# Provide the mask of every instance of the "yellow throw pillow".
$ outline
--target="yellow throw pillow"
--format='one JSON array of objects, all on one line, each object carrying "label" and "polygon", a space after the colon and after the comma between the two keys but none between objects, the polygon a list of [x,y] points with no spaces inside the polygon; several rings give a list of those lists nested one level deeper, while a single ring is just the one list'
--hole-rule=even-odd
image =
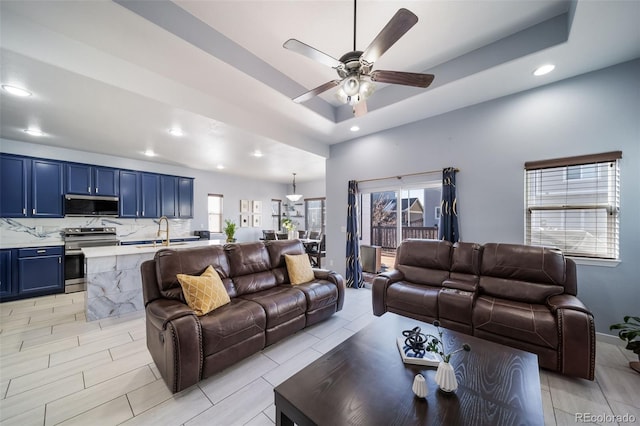
[{"label": "yellow throw pillow", "polygon": [[285,260],[291,284],[294,285],[306,283],[312,281],[315,277],[311,267],[308,255],[306,254],[293,255],[285,254]]},{"label": "yellow throw pillow", "polygon": [[189,307],[199,316],[204,315],[230,302],[230,298],[218,274],[211,265],[199,276],[194,276],[183,274],[177,274],[177,278],[182,287],[185,298]]}]

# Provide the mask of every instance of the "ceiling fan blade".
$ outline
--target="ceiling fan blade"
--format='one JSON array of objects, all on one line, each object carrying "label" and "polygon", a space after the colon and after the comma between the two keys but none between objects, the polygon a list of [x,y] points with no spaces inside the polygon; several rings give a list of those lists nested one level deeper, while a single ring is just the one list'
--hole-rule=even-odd
[{"label": "ceiling fan blade", "polygon": [[370,73],[371,80],[376,82],[405,85],[425,88],[429,86],[434,79],[434,74],[426,74],[405,72],[393,71],[375,70]]},{"label": "ceiling fan blade", "polygon": [[309,91],[293,99],[293,101],[297,103],[301,103],[306,101],[338,85],[342,80],[334,80],[328,82]]},{"label": "ceiling fan blade", "polygon": [[365,100],[364,100],[354,105],[353,110],[355,117],[360,117],[364,115],[368,112],[367,105]]},{"label": "ceiling fan blade", "polygon": [[288,39],[283,45],[284,48],[288,49],[314,60],[321,63],[333,68],[338,68],[343,66],[342,62],[298,40],[294,39]]},{"label": "ceiling fan blade", "polygon": [[401,8],[396,13],[376,37],[367,48],[361,56],[361,60],[365,61],[371,65],[394,44],[410,29],[417,23],[418,17],[413,13],[407,9]]}]

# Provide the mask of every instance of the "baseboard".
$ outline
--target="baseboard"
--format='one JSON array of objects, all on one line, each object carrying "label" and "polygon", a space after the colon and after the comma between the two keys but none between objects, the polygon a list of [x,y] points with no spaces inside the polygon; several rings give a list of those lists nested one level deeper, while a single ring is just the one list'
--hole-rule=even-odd
[{"label": "baseboard", "polygon": [[598,332],[596,332],[596,341],[601,341],[599,342],[607,343],[622,347],[624,348],[626,346],[626,342],[621,339],[617,336]]}]

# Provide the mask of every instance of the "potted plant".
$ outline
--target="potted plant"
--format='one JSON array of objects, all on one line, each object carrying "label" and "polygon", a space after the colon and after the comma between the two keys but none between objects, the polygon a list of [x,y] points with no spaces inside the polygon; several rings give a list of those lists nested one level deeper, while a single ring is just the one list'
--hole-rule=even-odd
[{"label": "potted plant", "polygon": [[[640,317],[635,316],[624,316],[624,322],[611,325],[609,330],[618,330],[618,336],[627,342],[626,349],[630,350],[636,354],[640,360]],[[632,361],[629,364],[632,369],[640,373],[640,361]]]},{"label": "potted plant", "polygon": [[223,230],[227,237],[226,243],[231,243],[236,241],[235,237],[236,227],[237,227],[236,223],[226,218],[225,222],[225,226]]},{"label": "potted plant", "polygon": [[282,219],[281,224],[282,222],[282,227],[287,231],[289,239],[293,239],[293,231],[296,225],[296,221],[295,223],[291,218],[286,217]]}]

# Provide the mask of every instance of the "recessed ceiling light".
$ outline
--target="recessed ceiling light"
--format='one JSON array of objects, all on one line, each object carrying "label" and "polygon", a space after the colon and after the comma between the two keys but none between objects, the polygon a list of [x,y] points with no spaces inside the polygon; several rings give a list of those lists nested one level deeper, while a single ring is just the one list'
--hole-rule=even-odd
[{"label": "recessed ceiling light", "polygon": [[44,136],[44,133],[41,131],[37,129],[29,128],[30,129],[25,129],[24,132],[32,136],[41,137],[39,136]]},{"label": "recessed ceiling light", "polygon": [[533,73],[536,76],[541,76],[549,73],[555,69],[555,65],[551,64],[546,64],[537,68]]},{"label": "recessed ceiling light", "polygon": [[33,94],[29,91],[25,89],[14,86],[8,85],[1,85],[2,89],[13,95],[21,97],[27,97],[32,95]]},{"label": "recessed ceiling light", "polygon": [[149,149],[147,149],[144,153],[145,157],[146,156],[152,157],[157,155],[155,153],[153,150]]},{"label": "recessed ceiling light", "polygon": [[360,127],[356,125],[352,126],[350,129],[350,131],[355,132],[359,131],[360,129]]},{"label": "recessed ceiling light", "polygon": [[259,150],[255,150],[252,155],[259,158],[263,156],[263,153]]},{"label": "recessed ceiling light", "polygon": [[216,168],[219,170],[221,170],[225,168],[222,164],[218,164]]},{"label": "recessed ceiling light", "polygon": [[179,137],[179,136],[183,136],[183,134],[184,134],[180,128],[172,128],[168,130],[171,135]]}]

